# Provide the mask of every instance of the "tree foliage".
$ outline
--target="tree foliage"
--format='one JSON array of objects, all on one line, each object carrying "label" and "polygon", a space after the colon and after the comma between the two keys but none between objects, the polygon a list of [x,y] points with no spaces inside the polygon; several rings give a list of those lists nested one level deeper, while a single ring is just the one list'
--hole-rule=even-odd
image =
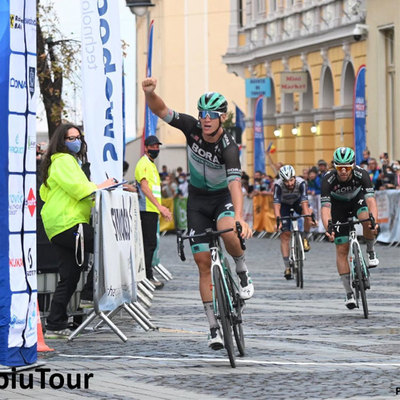
[{"label": "tree foliage", "polygon": [[79,78],[76,72],[79,67],[79,63],[80,47],[79,42],[64,37],[58,28],[59,24],[58,18],[55,13],[52,1],[36,0],[37,6],[37,72],[39,83],[41,96],[45,108],[49,137],[51,137],[55,129],[63,120],[68,118],[68,114],[65,108],[65,100],[64,102],[65,91],[64,82],[69,81],[74,88],[79,84]]}]

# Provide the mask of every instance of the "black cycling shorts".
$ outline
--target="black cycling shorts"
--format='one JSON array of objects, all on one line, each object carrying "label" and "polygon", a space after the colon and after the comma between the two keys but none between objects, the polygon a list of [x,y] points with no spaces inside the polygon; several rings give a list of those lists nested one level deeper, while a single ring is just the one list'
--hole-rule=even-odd
[{"label": "black cycling shorts", "polygon": [[[190,186],[187,207],[187,214],[188,230],[189,234],[196,234],[204,232],[206,228],[216,228],[216,222],[221,218],[227,216],[234,217],[234,209],[229,190],[228,189],[214,192],[208,192],[197,190]],[[209,238],[195,238],[191,240],[191,247],[193,254],[205,251],[209,251]]]},{"label": "black cycling shorts", "polygon": [[[299,198],[300,199],[293,204],[291,205],[285,203],[281,203],[281,207],[280,211],[281,217],[286,217],[290,215],[290,209],[293,209],[297,214],[301,215],[302,213],[301,199]],[[282,220],[282,227],[281,232],[290,231],[291,227],[291,221],[289,220]]]},{"label": "black cycling shorts", "polygon": [[[365,211],[369,211],[365,201],[364,195],[361,190],[354,199],[348,202],[344,201],[338,201],[331,197],[331,215],[333,223],[340,223],[347,222],[348,218],[354,216],[358,217],[359,213]],[[349,227],[347,226],[334,227],[335,237],[335,243],[338,244],[347,243],[349,235]]]}]

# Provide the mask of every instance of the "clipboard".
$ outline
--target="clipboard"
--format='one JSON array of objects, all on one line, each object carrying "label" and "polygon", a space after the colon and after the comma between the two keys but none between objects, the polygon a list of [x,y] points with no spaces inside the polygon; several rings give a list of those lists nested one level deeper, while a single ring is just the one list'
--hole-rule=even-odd
[{"label": "clipboard", "polygon": [[95,193],[99,190],[105,190],[110,191],[123,185],[128,183],[128,181],[126,180],[122,180],[122,181],[108,187],[100,189],[98,189],[94,191],[88,195],[82,198],[81,200],[88,198],[95,195]]}]

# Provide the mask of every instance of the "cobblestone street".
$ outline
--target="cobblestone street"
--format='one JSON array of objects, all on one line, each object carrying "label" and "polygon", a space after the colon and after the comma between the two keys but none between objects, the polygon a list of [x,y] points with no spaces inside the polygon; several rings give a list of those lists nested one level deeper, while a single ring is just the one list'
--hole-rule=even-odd
[{"label": "cobblestone street", "polygon": [[[400,387],[400,344],[399,309],[400,272],[399,249],[377,245],[380,266],[371,272],[371,290],[367,292],[370,311],[369,320],[364,319],[361,309],[347,310],[344,305],[344,291],[335,267],[335,245],[325,242],[313,242],[305,264],[304,289],[297,289],[294,281],[286,281],[283,277],[283,264],[279,249],[279,240],[253,238],[248,241],[247,262],[255,284],[256,291],[253,299],[247,302],[244,317],[247,356],[237,359],[237,369],[231,369],[225,350],[215,352],[207,348],[207,323],[197,289],[198,284],[197,271],[188,246],[186,250],[188,261],[181,263],[176,254],[176,235],[166,235],[161,240],[161,261],[175,277],[160,291],[156,291],[150,311],[153,323],[160,329],[146,333],[132,321],[126,313],[112,319],[129,338],[125,345],[108,327],[96,332],[89,331],[72,342],[46,340],[47,344],[55,348],[55,352],[40,355],[52,373],[94,373],[89,389],[40,389],[38,382],[33,389],[4,389],[1,398],[42,398],[45,393],[56,398],[149,399],[305,399],[381,399],[396,398],[396,387]],[[34,373],[36,382],[38,374]]]}]

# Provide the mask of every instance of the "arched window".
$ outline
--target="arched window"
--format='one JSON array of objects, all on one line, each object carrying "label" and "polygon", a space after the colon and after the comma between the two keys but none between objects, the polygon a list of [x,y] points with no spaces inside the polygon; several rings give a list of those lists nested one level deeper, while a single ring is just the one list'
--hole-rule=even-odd
[{"label": "arched window", "polygon": [[346,105],[353,105],[353,92],[354,88],[355,76],[354,68],[351,62],[347,62],[344,66],[342,75],[341,90],[341,105],[345,106]]},{"label": "arched window", "polygon": [[313,90],[311,76],[308,70],[307,73],[307,90],[306,92],[301,94],[300,101],[300,111],[311,111],[313,108]]},{"label": "arched window", "polygon": [[329,66],[324,66],[321,74],[320,85],[319,104],[320,108],[332,108],[334,104],[334,94],[333,79],[331,70]]}]

